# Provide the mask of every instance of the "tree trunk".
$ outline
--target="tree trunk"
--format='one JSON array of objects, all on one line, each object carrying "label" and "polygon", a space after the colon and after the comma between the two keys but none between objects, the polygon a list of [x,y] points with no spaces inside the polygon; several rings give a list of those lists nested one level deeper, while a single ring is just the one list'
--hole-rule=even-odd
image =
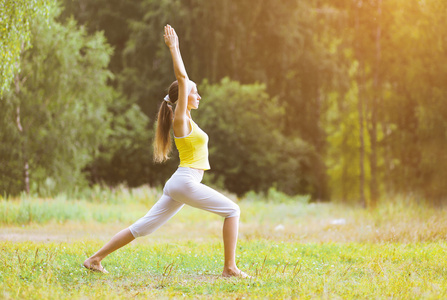
[{"label": "tree trunk", "polygon": [[[24,131],[21,123],[20,114],[20,104],[17,105],[16,114],[17,112],[16,120],[16,124],[19,131],[22,137],[22,147],[21,147],[23,162],[23,170],[24,188],[26,193],[29,194],[30,192],[30,187],[29,182],[30,184],[29,173],[29,166],[28,159],[26,151],[26,142],[24,138],[23,140],[24,135]],[[20,94],[20,83],[19,76],[18,73],[15,77],[14,81],[15,85],[15,90],[16,94]]]},{"label": "tree trunk", "polygon": [[[349,132],[346,128],[343,133],[342,145],[341,146],[343,158],[342,159],[343,162],[342,165],[341,192],[342,202],[346,202],[348,198],[348,179],[349,181],[348,172],[348,165],[352,162],[348,161],[348,160],[346,153],[348,150],[348,132]],[[340,106],[340,111],[342,116],[345,116],[346,110],[343,101],[340,101],[339,108]]]},{"label": "tree trunk", "polygon": [[359,68],[360,68],[359,72],[361,72],[360,79],[358,83],[358,103],[359,133],[360,151],[359,155],[360,159],[359,161],[360,165],[359,183],[360,195],[360,202],[362,207],[366,208],[366,203],[364,187],[365,185],[365,181],[364,160],[365,155],[364,136],[364,126],[363,109],[364,111],[363,104],[363,72],[362,68],[364,67],[360,63]]},{"label": "tree trunk", "polygon": [[[365,150],[364,143],[364,130],[363,123],[364,125],[363,110],[364,110],[363,105],[364,72],[363,68],[364,68],[362,61],[361,55],[358,55],[359,62],[358,81],[358,107],[359,129],[359,141],[360,145],[359,162],[360,165],[359,184],[360,202],[363,207],[366,208],[366,204],[364,186],[365,186],[364,163]],[[357,6],[356,23],[356,36],[359,36],[359,22],[360,6],[362,5],[362,1],[360,1]],[[357,42],[357,54],[360,54],[359,47]]]},{"label": "tree trunk", "polygon": [[376,63],[374,75],[374,95],[372,98],[371,112],[371,116],[369,132],[371,147],[370,163],[371,173],[370,189],[371,197],[371,205],[375,206],[378,200],[379,196],[379,190],[377,176],[377,113],[378,107],[380,100],[380,74],[381,52],[381,10],[382,0],[378,0],[377,17],[378,25],[377,23],[376,42]]},{"label": "tree trunk", "polygon": [[[394,194],[394,187],[395,187],[392,176],[393,169],[395,168],[394,164],[392,160],[392,153],[391,148],[389,142],[387,142],[384,146],[383,152],[384,154],[384,162],[385,166],[384,171],[384,186],[386,195],[389,195]],[[388,139],[389,132],[390,130],[384,122],[381,122],[380,124],[382,132],[384,132],[385,138],[386,139]]]}]

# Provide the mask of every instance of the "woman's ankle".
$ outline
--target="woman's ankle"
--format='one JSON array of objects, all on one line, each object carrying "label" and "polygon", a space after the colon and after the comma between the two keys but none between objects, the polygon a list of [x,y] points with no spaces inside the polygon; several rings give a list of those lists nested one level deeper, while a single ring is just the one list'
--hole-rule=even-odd
[{"label": "woman's ankle", "polygon": [[98,257],[93,256],[88,258],[85,261],[85,263],[93,264],[96,265],[101,263],[102,259]]},{"label": "woman's ankle", "polygon": [[232,266],[224,266],[223,273],[232,274],[238,274],[240,271],[237,267],[236,265]]}]

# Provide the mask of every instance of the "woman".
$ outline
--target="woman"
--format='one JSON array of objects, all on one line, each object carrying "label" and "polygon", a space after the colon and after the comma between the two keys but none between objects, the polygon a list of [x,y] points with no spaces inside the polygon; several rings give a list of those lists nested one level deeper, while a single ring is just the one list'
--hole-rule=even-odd
[{"label": "woman", "polygon": [[171,85],[168,93],[161,105],[158,116],[156,136],[154,144],[154,161],[159,162],[167,161],[171,146],[170,130],[173,126],[175,143],[179,151],[180,161],[179,167],[165,185],[163,195],[145,216],[129,227],[119,232],[105,245],[96,253],[84,262],[85,267],[92,270],[107,273],[107,271],[102,267],[101,262],[107,255],[129,243],[138,237],[150,234],[166,222],[186,204],[215,213],[225,218],[223,226],[224,258],[224,268],[221,276],[227,277],[234,276],[248,277],[248,275],[238,269],[235,260],[235,253],[238,234],[238,228],[240,211],[238,205],[226,197],[212,189],[200,183],[206,170],[210,169],[207,150],[208,137],[191,118],[191,109],[197,109],[201,98],[198,93],[196,84],[189,80],[180,54],[178,38],[176,33],[170,25],[166,25],[164,29],[164,40],[170,51],[172,57],[176,79]]}]

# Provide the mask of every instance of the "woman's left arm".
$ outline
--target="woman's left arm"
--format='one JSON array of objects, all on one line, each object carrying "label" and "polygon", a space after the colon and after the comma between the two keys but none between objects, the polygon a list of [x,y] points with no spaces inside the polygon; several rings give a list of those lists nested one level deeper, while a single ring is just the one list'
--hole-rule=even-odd
[{"label": "woman's left arm", "polygon": [[173,62],[175,76],[178,82],[178,98],[174,114],[174,125],[173,123],[174,134],[177,136],[183,136],[188,134],[190,130],[189,125],[189,120],[187,114],[188,91],[188,87],[189,79],[180,53],[178,37],[174,29],[169,25],[165,25],[165,33],[164,37],[166,45],[169,47]]}]

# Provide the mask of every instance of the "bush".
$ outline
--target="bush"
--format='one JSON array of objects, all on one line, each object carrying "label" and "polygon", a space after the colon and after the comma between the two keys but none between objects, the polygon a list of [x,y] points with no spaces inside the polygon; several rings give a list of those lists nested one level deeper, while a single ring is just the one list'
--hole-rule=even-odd
[{"label": "bush", "polygon": [[270,187],[276,186],[279,191],[292,195],[299,194],[309,194],[316,198],[322,180],[318,172],[322,163],[315,151],[310,145],[299,139],[289,139],[282,134],[285,112],[276,99],[269,96],[265,90],[265,85],[259,84],[244,85],[226,78],[217,84],[209,84],[206,80],[200,85],[199,92],[202,96],[201,107],[195,118],[200,126],[207,132],[210,138],[209,146],[211,167],[213,171],[215,180],[224,184],[224,188],[240,196],[249,191],[262,192],[267,192]]}]

